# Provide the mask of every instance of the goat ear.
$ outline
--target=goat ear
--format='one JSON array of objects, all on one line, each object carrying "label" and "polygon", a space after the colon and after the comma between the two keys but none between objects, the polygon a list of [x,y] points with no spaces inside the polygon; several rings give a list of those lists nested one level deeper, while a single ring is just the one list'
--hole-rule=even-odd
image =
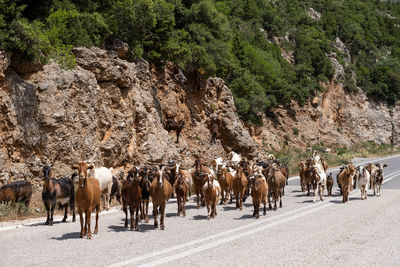
[{"label": "goat ear", "polygon": [[383,164],[383,167],[387,167],[388,165],[387,164]]},{"label": "goat ear", "polygon": [[78,169],[76,165],[71,165],[71,169]]},{"label": "goat ear", "polygon": [[88,166],[88,169],[93,169],[94,167],[92,164]]}]

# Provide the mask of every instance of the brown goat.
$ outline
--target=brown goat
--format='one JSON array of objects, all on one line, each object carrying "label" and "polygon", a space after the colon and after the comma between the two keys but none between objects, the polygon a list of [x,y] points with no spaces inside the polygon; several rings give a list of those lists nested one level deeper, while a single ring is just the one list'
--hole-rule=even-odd
[{"label": "brown goat", "polygon": [[157,214],[157,210],[160,206],[160,229],[163,230],[165,229],[164,221],[165,211],[166,204],[170,197],[172,192],[172,186],[165,177],[164,167],[161,167],[158,174],[156,178],[152,181],[150,189],[150,194],[152,199],[153,207],[154,226],[158,228]]},{"label": "brown goat", "polygon": [[239,166],[235,175],[233,182],[233,186],[236,202],[236,208],[239,208],[241,211],[243,208],[243,199],[247,188],[248,182],[247,178],[243,172],[243,168]]},{"label": "brown goat", "polygon": [[337,177],[337,181],[342,191],[343,197],[342,202],[344,203],[348,201],[348,195],[350,191],[351,191],[353,178],[356,174],[356,169],[354,165],[350,164],[343,167]]},{"label": "brown goat", "polygon": [[200,208],[200,203],[204,204],[203,199],[204,197],[202,189],[204,184],[205,183],[207,178],[207,174],[211,174],[211,172],[209,168],[203,165],[200,159],[196,158],[194,165],[195,169],[193,173],[192,174],[192,179],[194,186],[194,193],[196,194],[197,204],[197,208]]},{"label": "brown goat", "polygon": [[227,201],[229,195],[230,197],[230,203],[232,203],[232,195],[231,191],[233,190],[233,177],[231,173],[226,170],[228,169],[224,168],[220,168],[222,169],[219,169],[217,174],[219,185],[220,183],[221,191],[221,205],[223,202],[226,206],[227,205]]},{"label": "brown goat", "polygon": [[205,184],[204,185],[202,190],[203,192],[205,203],[207,207],[207,219],[214,218],[217,214],[216,207],[218,203],[221,192],[221,188],[217,180],[215,180],[213,176],[211,174],[207,174],[207,179]]},{"label": "brown goat", "polygon": [[[80,218],[80,222],[81,228],[80,237],[82,238],[87,235],[88,239],[92,239],[91,230],[91,214],[94,209],[96,210],[96,222],[94,231],[94,235],[98,233],[98,224],[100,208],[100,202],[101,190],[99,181],[93,177],[87,177],[87,173],[88,169],[92,169],[94,167],[92,165],[88,166],[85,162],[80,162],[76,165],[71,166],[72,169],[78,169],[79,185],[76,194],[76,202]],[[85,224],[84,226],[83,219],[83,212],[85,212]]]},{"label": "brown goat", "polygon": [[330,173],[327,177],[327,182],[326,182],[328,194],[328,196],[331,196],[332,195],[333,181],[334,183],[332,173]]},{"label": "brown goat", "polygon": [[186,200],[189,190],[189,185],[188,181],[183,175],[179,174],[173,186],[174,186],[176,192],[178,209],[177,215],[180,216],[181,212],[182,212],[184,218],[186,214],[185,208]]},{"label": "brown goat", "polygon": [[253,216],[255,216],[257,220],[259,217],[259,206],[260,206],[262,202],[264,206],[263,215],[266,215],[266,206],[268,191],[268,185],[265,180],[263,176],[258,178],[254,178],[250,180],[250,182],[249,186],[251,190],[251,193],[253,204],[254,209]]},{"label": "brown goat", "polygon": [[[134,230],[138,231],[139,229],[138,223],[139,219],[139,214],[140,206],[141,202],[142,192],[140,185],[140,180],[141,180],[139,176],[134,176],[132,181],[123,181],[121,193],[122,195],[122,200],[123,210],[125,214],[125,227],[128,227],[128,214],[127,207],[128,205],[131,217],[131,226],[130,230]],[[136,220],[134,220],[134,213],[136,213]]]},{"label": "brown goat", "polygon": [[280,171],[280,167],[275,163],[272,164],[267,168],[266,173],[266,178],[268,186],[268,199],[269,209],[272,209],[270,198],[273,197],[274,205],[274,210],[277,210],[277,201],[279,197],[279,207],[282,208],[282,191],[285,185],[286,179],[282,173]]},{"label": "brown goat", "polygon": [[300,184],[302,192],[305,192],[307,190],[307,186],[305,178],[307,167],[306,163],[305,162],[301,162],[299,165],[299,170]]},{"label": "brown goat", "polygon": [[185,122],[184,120],[177,121],[177,122],[173,119],[167,119],[165,123],[165,128],[169,133],[171,130],[175,130],[176,132],[177,138],[176,143],[179,143],[179,137],[182,130],[184,128]]},{"label": "brown goat", "polygon": [[29,182],[25,181],[17,181],[12,183],[2,186],[0,190],[0,203],[5,202],[12,202],[10,203],[19,202],[23,202],[27,208],[29,205],[32,194],[32,186]]}]

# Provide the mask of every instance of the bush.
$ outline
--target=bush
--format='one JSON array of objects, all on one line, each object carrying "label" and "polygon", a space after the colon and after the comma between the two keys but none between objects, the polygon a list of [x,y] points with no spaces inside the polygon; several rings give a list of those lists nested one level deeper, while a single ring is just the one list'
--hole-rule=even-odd
[{"label": "bush", "polygon": [[294,127],[292,129],[294,135],[298,136],[299,135],[299,131],[298,128]]}]

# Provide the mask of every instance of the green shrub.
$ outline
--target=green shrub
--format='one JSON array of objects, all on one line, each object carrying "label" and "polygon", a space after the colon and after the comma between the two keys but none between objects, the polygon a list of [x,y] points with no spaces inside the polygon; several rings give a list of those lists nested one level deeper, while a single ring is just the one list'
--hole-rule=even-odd
[{"label": "green shrub", "polygon": [[292,129],[294,135],[298,136],[299,135],[299,131],[298,128],[294,127]]}]

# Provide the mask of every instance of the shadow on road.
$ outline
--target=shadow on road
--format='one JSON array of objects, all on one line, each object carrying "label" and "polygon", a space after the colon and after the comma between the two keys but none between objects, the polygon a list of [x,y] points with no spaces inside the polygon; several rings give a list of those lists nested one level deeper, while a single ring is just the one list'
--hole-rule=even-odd
[{"label": "shadow on road", "polygon": [[69,239],[80,239],[80,232],[73,232],[64,234],[60,237],[52,237],[52,239],[61,241]]},{"label": "shadow on road", "polygon": [[[242,215],[242,216],[238,218],[234,218],[234,220],[239,220],[250,219],[254,219],[256,218],[251,215],[253,214],[246,214]],[[262,213],[261,211],[261,215],[262,217]]]},{"label": "shadow on road", "polygon": [[223,207],[222,207],[224,211],[234,210],[239,209],[234,206],[225,206]]},{"label": "shadow on road", "polygon": [[194,218],[189,220],[206,220],[207,218],[207,216],[203,215],[196,215],[192,217]]}]

